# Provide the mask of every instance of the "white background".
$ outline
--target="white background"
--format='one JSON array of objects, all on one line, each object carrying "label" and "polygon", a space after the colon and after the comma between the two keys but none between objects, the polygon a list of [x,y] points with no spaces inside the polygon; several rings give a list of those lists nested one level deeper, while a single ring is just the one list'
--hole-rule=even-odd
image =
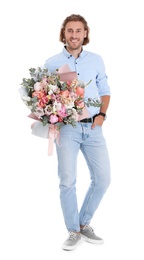
[{"label": "white background", "polygon": [[[0,50],[1,74],[0,78],[1,92],[0,104],[1,118],[0,143],[0,251],[0,260],[42,260],[58,258],[68,259],[75,259],[92,257],[99,260],[112,259],[132,259],[144,260],[143,245],[144,224],[143,201],[144,196],[143,181],[144,168],[143,163],[144,145],[143,130],[143,85],[144,52],[143,27],[144,21],[142,1],[126,0],[122,1],[112,0],[67,1],[63,0],[48,1],[44,0],[38,1],[31,0],[27,1],[15,0],[13,1],[2,1],[0,5],[0,21],[1,45]],[[68,235],[63,220],[59,199],[59,184],[57,174],[57,163],[55,149],[52,156],[48,156],[48,141],[31,135],[30,125],[32,120],[27,117],[29,112],[21,100],[18,91],[22,78],[29,76],[28,68],[41,66],[48,57],[61,51],[64,46],[59,41],[59,33],[61,24],[65,17],[73,13],[79,13],[85,17],[90,27],[91,42],[84,49],[98,53],[103,57],[105,64],[112,95],[110,106],[108,110],[108,118],[103,127],[110,155],[112,182],[91,223],[98,235],[104,238],[106,244],[99,246],[84,243],[72,252],[61,251],[61,245]],[[77,192],[80,206],[89,182],[88,170],[81,154],[79,154],[78,169]]]}]

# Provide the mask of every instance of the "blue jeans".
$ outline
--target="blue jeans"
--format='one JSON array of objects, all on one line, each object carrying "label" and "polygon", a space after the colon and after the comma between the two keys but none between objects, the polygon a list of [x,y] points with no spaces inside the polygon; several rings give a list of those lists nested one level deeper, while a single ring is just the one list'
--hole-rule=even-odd
[{"label": "blue jeans", "polygon": [[[60,192],[60,200],[65,223],[66,227],[68,231],[80,231],[80,225],[84,225],[89,224],[100,202],[110,183],[110,166],[109,157],[105,140],[103,136],[102,130],[102,126],[97,126],[93,129],[91,129],[91,123],[82,123],[78,122],[76,128],[71,125],[66,125],[61,128],[60,133],[59,145],[56,143],[56,147],[58,162],[58,174],[60,182],[59,184]],[[89,170],[90,176],[91,181],[80,211],[78,213],[78,206],[76,192],[77,163],[77,157],[80,150],[83,154],[87,164]]]}]

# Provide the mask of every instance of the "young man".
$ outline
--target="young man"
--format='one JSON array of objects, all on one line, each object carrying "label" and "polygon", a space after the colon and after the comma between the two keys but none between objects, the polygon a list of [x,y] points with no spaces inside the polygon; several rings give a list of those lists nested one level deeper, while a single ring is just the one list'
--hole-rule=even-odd
[{"label": "young man", "polygon": [[[87,87],[85,91],[85,98],[91,98],[99,96],[102,103],[102,107],[87,107],[89,117],[77,122],[77,126],[65,125],[61,128],[60,133],[59,145],[56,144],[56,148],[58,161],[58,174],[60,182],[59,186],[60,190],[60,198],[62,210],[66,227],[69,233],[69,236],[64,243],[62,247],[65,250],[74,250],[80,242],[82,237],[87,241],[93,243],[102,243],[103,239],[97,236],[91,226],[89,225],[110,183],[110,163],[106,143],[102,131],[102,126],[106,118],[106,114],[110,100],[110,90],[105,72],[105,67],[102,59],[100,55],[83,50],[83,46],[89,43],[89,28],[86,19],[80,15],[72,14],[64,19],[60,32],[60,40],[64,45],[62,52],[47,59],[44,66],[51,72],[54,72],[63,65],[67,64],[72,71],[76,71],[79,80],[86,82],[92,81]],[[83,203],[79,212],[78,209],[76,192],[77,162],[77,157],[80,150],[83,154],[89,170],[91,182],[88,190],[86,193]]]}]

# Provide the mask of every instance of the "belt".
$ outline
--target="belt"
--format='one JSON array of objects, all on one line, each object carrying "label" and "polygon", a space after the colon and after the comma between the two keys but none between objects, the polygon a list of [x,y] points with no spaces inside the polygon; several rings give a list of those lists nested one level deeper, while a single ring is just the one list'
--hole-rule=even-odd
[{"label": "belt", "polygon": [[91,118],[86,118],[79,121],[79,122],[88,123],[93,123],[94,119],[97,115],[96,115]]}]

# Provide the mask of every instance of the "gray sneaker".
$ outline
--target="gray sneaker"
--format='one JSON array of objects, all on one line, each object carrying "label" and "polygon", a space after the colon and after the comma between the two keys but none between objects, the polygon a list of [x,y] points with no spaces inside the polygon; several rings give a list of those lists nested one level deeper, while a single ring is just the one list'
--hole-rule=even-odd
[{"label": "gray sneaker", "polygon": [[95,244],[102,244],[104,242],[102,238],[98,237],[94,232],[93,228],[91,226],[87,225],[86,225],[82,228],[81,228],[80,232],[85,241]]},{"label": "gray sneaker", "polygon": [[81,234],[79,233],[74,232],[71,232],[70,231],[69,236],[66,240],[62,246],[63,251],[64,250],[69,250],[67,251],[73,250],[80,244],[81,240]]}]

